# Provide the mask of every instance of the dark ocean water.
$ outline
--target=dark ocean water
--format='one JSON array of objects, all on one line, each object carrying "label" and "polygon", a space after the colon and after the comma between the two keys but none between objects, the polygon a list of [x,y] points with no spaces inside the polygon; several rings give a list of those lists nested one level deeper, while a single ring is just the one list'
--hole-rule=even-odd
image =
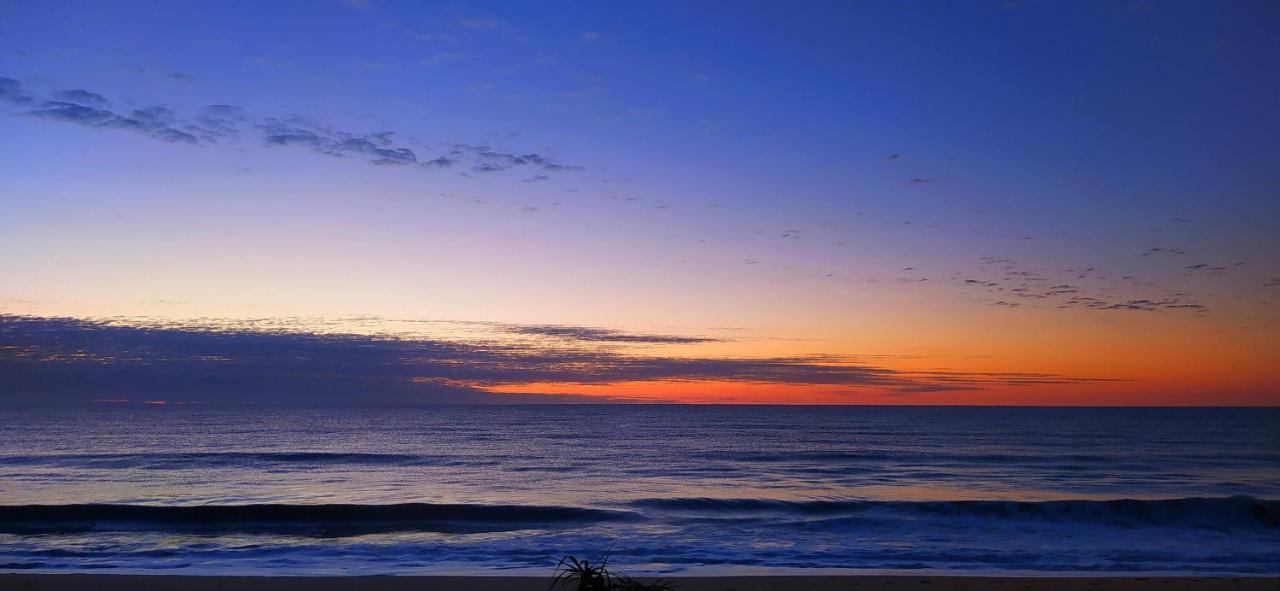
[{"label": "dark ocean water", "polygon": [[134,408],[3,410],[0,418],[0,570],[298,574],[547,573],[563,553],[592,556],[611,548],[611,563],[630,573],[745,573],[797,569],[929,570],[955,572],[1280,574],[1280,409],[1029,409],[866,407],[513,406],[372,409]]}]

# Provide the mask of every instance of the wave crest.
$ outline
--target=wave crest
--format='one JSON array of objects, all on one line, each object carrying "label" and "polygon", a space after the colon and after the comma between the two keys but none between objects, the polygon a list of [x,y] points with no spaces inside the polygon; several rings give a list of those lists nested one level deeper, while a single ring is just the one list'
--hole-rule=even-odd
[{"label": "wave crest", "polygon": [[280,504],[173,506],[102,504],[0,506],[0,532],[24,535],[43,533],[74,533],[96,531],[170,531],[213,533],[270,533],[325,537],[340,537],[392,532],[424,531],[437,532],[469,532],[573,526],[596,522],[626,520],[634,517],[630,512],[560,506],[405,503],[380,505],[328,504],[318,505]]},{"label": "wave crest", "polygon": [[639,509],[715,519],[724,518],[776,516],[813,519],[860,516],[884,519],[937,517],[999,519],[1026,519],[1067,522],[1085,522],[1135,526],[1259,527],[1280,528],[1280,501],[1258,499],[1245,496],[1147,500],[1126,499],[1108,500],[1014,501],[981,500],[959,501],[901,501],[833,500],[791,501],[756,499],[671,498],[635,500],[630,505]]}]

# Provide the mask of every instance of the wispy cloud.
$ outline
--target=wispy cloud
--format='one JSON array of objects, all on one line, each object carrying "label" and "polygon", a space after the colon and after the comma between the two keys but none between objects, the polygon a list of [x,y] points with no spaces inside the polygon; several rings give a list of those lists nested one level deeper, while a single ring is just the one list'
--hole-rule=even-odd
[{"label": "wispy cloud", "polygon": [[24,105],[34,100],[29,94],[25,92],[20,82],[12,78],[0,77],[0,103],[4,103],[16,105]]},{"label": "wispy cloud", "polygon": [[537,153],[513,153],[497,151],[485,145],[478,145],[456,144],[455,153],[460,155],[466,153],[473,155],[477,162],[472,169],[477,172],[497,172],[520,166],[530,166],[549,171],[559,171],[580,169],[580,167],[566,165],[555,161],[548,157]]},{"label": "wispy cloud", "polygon": [[[25,114],[35,117],[72,123],[95,128],[131,130],[163,141],[196,144],[200,143],[196,136],[177,127],[177,123],[174,112],[164,106],[152,106],[121,113],[104,108],[60,100],[48,100],[42,102],[35,108]],[[106,103],[104,98],[101,102],[94,100],[89,102],[95,105]],[[101,96],[91,93],[85,93],[97,97]],[[85,91],[73,91],[81,94]]]},{"label": "wispy cloud", "polygon": [[107,99],[102,95],[82,89],[73,89],[58,92],[54,95],[57,99],[87,105],[104,106],[108,104]]},{"label": "wispy cloud", "polygon": [[551,172],[580,169],[537,153],[500,151],[485,145],[446,144],[445,153],[420,157],[417,151],[396,140],[399,134],[392,131],[358,132],[346,130],[302,116],[254,118],[242,106],[214,103],[201,109],[193,116],[183,117],[167,106],[155,105],[134,109],[119,109],[103,94],[84,89],[63,90],[43,98],[27,90],[16,79],[0,77],[0,104],[7,105],[14,114],[101,129],[129,130],[163,141],[201,146],[255,137],[263,146],[304,148],[322,155],[357,158],[375,165],[414,165],[430,169],[449,168],[464,158],[473,161],[472,170],[479,172],[500,172],[523,165]]},{"label": "wispy cloud", "polygon": [[717,338],[627,333],[620,331],[600,328],[558,325],[507,325],[506,330],[516,334],[545,336],[577,341],[658,344],[689,344],[718,342],[722,340]]},{"label": "wispy cloud", "polygon": [[417,155],[411,149],[394,146],[389,133],[362,134],[358,135],[311,125],[300,119],[284,120],[271,119],[258,126],[263,132],[263,143],[268,146],[302,146],[319,153],[334,156],[354,156],[364,158],[374,165],[405,165],[418,163]]},{"label": "wispy cloud", "polygon": [[[1210,311],[1207,305],[1189,299],[1189,295],[1172,289],[1159,289],[1155,284],[1138,282],[1135,276],[1114,273],[1095,267],[1076,267],[1058,270],[1028,267],[1006,257],[983,257],[975,273],[952,276],[952,281],[967,292],[985,293],[991,305],[1009,308],[1032,307],[1051,307],[1059,309],[1082,309],[1112,311],[1170,312],[1179,311],[1205,314]],[[1201,269],[1223,271],[1227,268],[1198,264],[1185,267],[1192,272]],[[1175,249],[1154,248],[1143,254],[1171,252]]]}]

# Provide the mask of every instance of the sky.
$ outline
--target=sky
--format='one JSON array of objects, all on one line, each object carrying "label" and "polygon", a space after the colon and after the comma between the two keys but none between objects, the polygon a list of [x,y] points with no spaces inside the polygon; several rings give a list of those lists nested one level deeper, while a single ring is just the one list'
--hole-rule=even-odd
[{"label": "sky", "polygon": [[0,403],[115,401],[367,404],[594,401],[737,403],[1079,405],[1280,405],[1280,43],[1280,6],[1274,2],[392,2],[0,2],[0,386]]}]

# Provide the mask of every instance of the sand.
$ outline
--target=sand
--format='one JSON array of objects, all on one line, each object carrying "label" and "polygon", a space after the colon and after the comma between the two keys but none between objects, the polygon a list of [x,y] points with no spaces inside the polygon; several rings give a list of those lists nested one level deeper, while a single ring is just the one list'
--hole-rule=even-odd
[{"label": "sand", "polygon": [[[680,591],[775,591],[792,590],[815,591],[1029,591],[1183,590],[1187,591],[1254,590],[1280,591],[1280,577],[1258,578],[1125,577],[1047,578],[944,576],[740,576],[736,577],[683,577],[670,579]],[[459,577],[439,576],[371,577],[224,577],[74,574],[0,574],[0,590],[9,591],[402,591],[545,591],[549,579],[528,577]]]}]

